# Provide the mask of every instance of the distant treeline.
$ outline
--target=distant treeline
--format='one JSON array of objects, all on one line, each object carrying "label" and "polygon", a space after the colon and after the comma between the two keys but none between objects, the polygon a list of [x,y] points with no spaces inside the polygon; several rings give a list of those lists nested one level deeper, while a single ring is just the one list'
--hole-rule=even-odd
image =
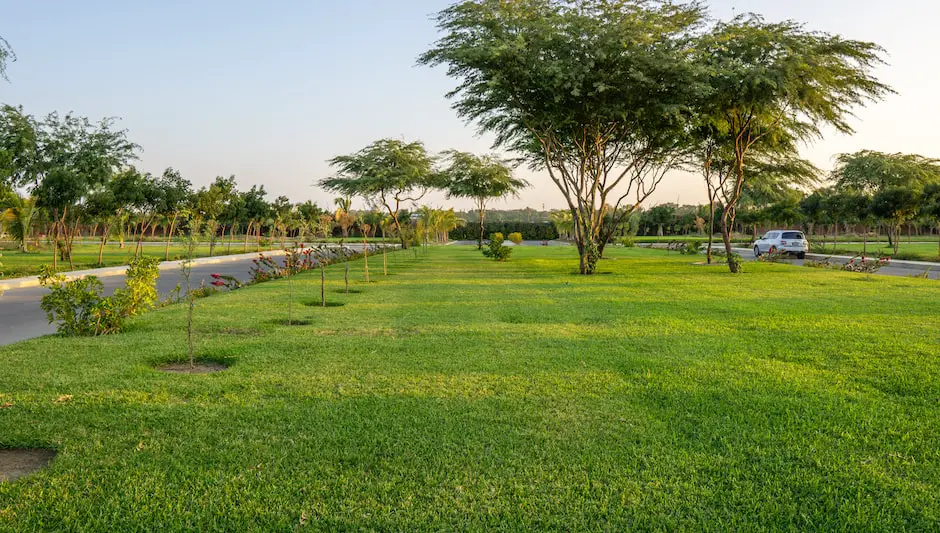
[{"label": "distant treeline", "polygon": [[[505,235],[517,232],[521,233],[524,240],[551,240],[559,238],[559,234],[554,224],[550,222],[535,223],[521,222],[487,222],[485,226],[486,238],[493,233],[499,232]],[[450,231],[449,236],[452,240],[477,240],[479,236],[479,226],[471,223]]]}]

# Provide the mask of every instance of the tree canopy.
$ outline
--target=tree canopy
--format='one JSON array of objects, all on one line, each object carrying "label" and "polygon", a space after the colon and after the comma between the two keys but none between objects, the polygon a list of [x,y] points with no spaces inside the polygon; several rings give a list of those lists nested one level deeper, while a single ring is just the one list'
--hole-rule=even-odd
[{"label": "tree canopy", "polygon": [[478,239],[478,247],[481,248],[484,235],[484,221],[487,202],[492,199],[496,199],[511,195],[516,196],[523,188],[530,186],[527,181],[514,177],[510,165],[494,156],[479,156],[470,153],[451,150],[444,154],[450,164],[441,172],[443,179],[441,185],[446,191],[448,198],[468,198],[473,199],[479,214],[480,233]]},{"label": "tree canopy", "polygon": [[700,5],[650,1],[552,0],[479,0],[461,2],[438,13],[436,23],[445,36],[418,59],[423,65],[446,65],[448,74],[461,82],[448,96],[455,100],[454,109],[467,121],[476,123],[481,132],[494,134],[497,146],[513,151],[534,168],[545,169],[564,197],[574,219],[575,237],[581,257],[581,273],[592,273],[610,228],[648,197],[672,164],[675,144],[699,85],[693,65],[687,59],[687,37],[702,23],[704,12]]},{"label": "tree canopy", "polygon": [[849,122],[853,108],[879,99],[891,92],[890,88],[876,79],[871,71],[882,62],[883,50],[876,44],[808,30],[796,22],[767,23],[758,15],[746,14],[727,22],[720,22],[710,31],[696,39],[694,54],[708,87],[696,110],[696,122],[708,126],[714,142],[722,154],[730,154],[733,173],[729,193],[723,198],[722,231],[731,271],[737,272],[737,263],[732,260],[730,229],[734,222],[735,210],[747,183],[746,161],[754,154],[772,154],[780,161],[794,161],[800,143],[818,139],[825,124],[845,134],[853,131]]},{"label": "tree canopy", "polygon": [[357,196],[381,203],[392,218],[404,247],[406,243],[398,217],[402,202],[409,201],[417,202],[435,184],[432,172],[432,159],[421,142],[407,142],[395,139],[381,139],[355,153],[335,157],[328,162],[337,170],[337,175],[318,181],[321,187],[347,197]]}]

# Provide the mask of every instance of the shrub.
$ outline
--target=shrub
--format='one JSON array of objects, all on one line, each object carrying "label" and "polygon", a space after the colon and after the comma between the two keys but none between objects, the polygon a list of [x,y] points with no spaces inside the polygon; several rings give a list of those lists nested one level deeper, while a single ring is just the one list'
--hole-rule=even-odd
[{"label": "shrub", "polygon": [[493,258],[494,260],[502,262],[506,261],[511,256],[513,249],[503,245],[505,239],[502,233],[497,232],[490,235],[490,238],[486,248],[482,251],[484,256]]},{"label": "shrub", "polygon": [[619,243],[623,246],[628,248],[632,248],[636,246],[635,238],[631,237],[623,237],[619,239]]},{"label": "shrub", "polygon": [[523,237],[521,233],[519,232],[513,232],[515,233],[511,233],[507,236],[508,240],[512,242],[517,245],[521,244],[523,241]]},{"label": "shrub", "polygon": [[887,257],[883,257],[877,260],[868,260],[863,256],[861,257],[854,257],[841,267],[843,271],[846,271],[871,274],[877,272],[881,268],[888,265],[890,259]]},{"label": "shrub", "polygon": [[735,267],[734,270],[739,273],[743,272],[743,266],[742,268],[743,261],[742,257],[738,254],[733,252],[729,255],[727,255],[727,260],[729,265],[733,265]]},{"label": "shrub", "polygon": [[64,275],[55,273],[48,267],[44,267],[40,277],[40,284],[51,291],[41,299],[41,307],[46,313],[50,323],[57,322],[57,332],[67,336],[97,336],[119,331],[127,318],[136,315],[153,306],[156,300],[156,280],[159,274],[158,259],[148,257],[141,257],[131,262],[126,274],[125,287],[117,290],[111,297],[102,297],[103,284],[95,275],[66,282]]},{"label": "shrub", "polygon": [[703,246],[701,241],[695,240],[690,240],[681,244],[684,245],[680,247],[680,253],[687,255],[697,255],[701,253]]}]

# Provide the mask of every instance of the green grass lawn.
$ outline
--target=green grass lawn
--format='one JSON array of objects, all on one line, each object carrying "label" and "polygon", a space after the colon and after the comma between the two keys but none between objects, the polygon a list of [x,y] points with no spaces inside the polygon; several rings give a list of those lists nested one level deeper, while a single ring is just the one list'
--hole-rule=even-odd
[{"label": "green grass lawn", "polygon": [[[928,261],[936,261],[940,260],[940,251],[937,243],[908,243],[902,240],[899,245],[899,250],[898,257],[902,259],[906,259]],[[870,243],[867,246],[867,253],[874,256],[879,254],[883,255],[894,256],[894,248],[886,244]],[[866,247],[862,244],[839,244],[837,248],[837,252],[861,253]],[[831,250],[832,246],[830,242],[827,248]]]},{"label": "green grass lawn", "polygon": [[[295,316],[314,321],[304,328],[272,325],[286,316],[287,281],[281,280],[197,301],[198,354],[231,365],[226,372],[208,375],[168,375],[152,366],[184,357],[185,309],[176,305],[143,315],[123,334],[94,339],[39,338],[0,349],[0,406],[0,447],[55,447],[60,453],[48,469],[14,483],[0,483],[0,530],[287,530],[304,525],[315,529],[467,530],[937,530],[940,526],[940,285],[934,281],[861,275],[772,264],[747,264],[739,277],[664,251],[611,248],[596,277],[577,277],[574,248],[519,247],[507,264],[486,260],[472,247],[438,247],[416,261],[406,252],[391,258],[389,278],[370,260],[374,283],[355,283],[360,294],[341,295],[342,265],[330,267],[328,298],[344,307],[294,307]],[[297,301],[312,301],[319,290],[318,271],[294,279]],[[352,279],[362,279],[356,262]]]},{"label": "green grass lawn", "polygon": [[[8,249],[3,250],[0,259],[0,279],[4,279],[35,275],[39,273],[42,265],[52,265],[52,253],[50,248],[26,253]],[[100,266],[111,266],[126,265],[134,256],[135,244],[128,242],[122,250],[118,244],[106,244],[103,255],[103,265],[98,264],[98,245],[86,244],[73,246],[73,263],[76,270],[96,268]],[[145,245],[142,247],[144,255],[164,259],[164,246]],[[169,250],[170,260],[185,258],[187,252],[186,247],[180,244],[172,244]],[[197,258],[209,256],[209,244],[198,245],[194,254]],[[225,255],[229,252],[227,246],[216,244],[212,255]],[[58,263],[58,271],[70,271],[68,260],[60,261]],[[243,253],[243,246],[239,244],[231,247],[230,254]],[[247,251],[252,252],[257,248],[249,246]]]}]

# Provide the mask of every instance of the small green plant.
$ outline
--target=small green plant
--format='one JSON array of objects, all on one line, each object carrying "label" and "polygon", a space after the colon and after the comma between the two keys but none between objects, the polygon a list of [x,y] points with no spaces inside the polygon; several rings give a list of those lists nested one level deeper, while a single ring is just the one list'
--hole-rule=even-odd
[{"label": "small green plant", "polygon": [[681,254],[688,255],[697,255],[701,253],[703,246],[701,241],[695,240],[690,240],[683,243],[679,250]]},{"label": "small green plant", "polygon": [[67,281],[64,276],[55,272],[51,267],[45,266],[40,276],[40,284],[51,291],[41,299],[41,307],[46,313],[49,323],[56,323],[58,333],[68,336],[95,336],[113,333],[120,330],[127,318],[137,315],[152,307],[157,299],[156,280],[159,274],[158,259],[151,257],[139,257],[131,262],[127,271],[124,288],[116,290],[112,296],[102,297],[103,285],[97,277],[93,276]]},{"label": "small green plant", "polygon": [[513,249],[504,245],[505,239],[502,233],[497,232],[490,235],[489,242],[483,252],[484,256],[492,258],[497,261],[504,262],[508,260],[512,253]]},{"label": "small green plant", "polygon": [[507,239],[517,245],[520,245],[523,241],[523,237],[521,233],[522,232],[514,232],[509,234],[508,233]]},{"label": "small green plant", "polygon": [[738,254],[733,252],[729,255],[727,255],[727,262],[732,269],[732,272],[737,273],[743,272],[742,263],[743,265],[743,258]]},{"label": "small green plant", "polygon": [[627,248],[634,248],[636,245],[635,239],[632,237],[626,236],[628,237],[620,237],[619,244]]}]

